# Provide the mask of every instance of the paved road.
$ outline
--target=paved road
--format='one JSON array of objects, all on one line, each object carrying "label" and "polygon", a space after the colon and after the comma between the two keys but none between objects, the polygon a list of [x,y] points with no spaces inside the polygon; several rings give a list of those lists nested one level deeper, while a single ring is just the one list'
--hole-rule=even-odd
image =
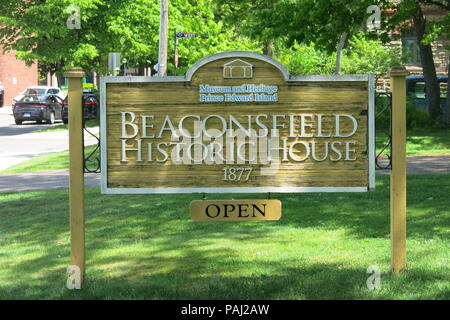
[{"label": "paved road", "polygon": [[[0,171],[36,156],[48,153],[62,151],[68,149],[68,134],[67,130],[50,132],[38,133],[34,131],[62,124],[58,122],[53,125],[45,124],[37,124],[34,122],[28,122],[21,125],[16,125],[10,107],[4,107],[0,109]],[[85,144],[89,145],[97,143],[96,139],[85,133]],[[92,132],[98,132],[98,128],[93,128]]]}]

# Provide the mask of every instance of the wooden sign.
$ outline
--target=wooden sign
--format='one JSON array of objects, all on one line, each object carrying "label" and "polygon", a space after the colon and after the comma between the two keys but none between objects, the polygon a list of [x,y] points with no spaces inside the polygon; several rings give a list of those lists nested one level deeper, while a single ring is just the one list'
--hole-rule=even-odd
[{"label": "wooden sign", "polygon": [[209,56],[195,63],[184,76],[164,77],[106,77],[101,79],[101,129],[102,193],[222,193],[243,192],[247,193],[266,192],[351,192],[366,191],[375,186],[374,121],[374,77],[369,75],[303,76],[290,75],[285,68],[276,61],[264,55],[246,52],[229,52]]},{"label": "wooden sign", "polygon": [[190,205],[190,213],[192,220],[197,221],[256,221],[267,220],[272,221],[281,219],[281,202],[278,200],[224,200],[202,201],[200,200],[192,201]]}]

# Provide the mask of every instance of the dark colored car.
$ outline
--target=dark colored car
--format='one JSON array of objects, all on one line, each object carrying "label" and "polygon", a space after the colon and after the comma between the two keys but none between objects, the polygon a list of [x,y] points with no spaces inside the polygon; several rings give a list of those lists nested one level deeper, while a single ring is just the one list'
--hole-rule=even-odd
[{"label": "dark colored car", "polygon": [[[428,99],[426,93],[424,76],[408,76],[406,78],[407,96],[411,96],[415,99],[416,107],[417,108],[424,111],[429,112]],[[437,76],[437,79],[440,86],[440,101],[442,108],[445,104],[447,95],[447,88],[448,76]]]},{"label": "dark colored car", "polygon": [[13,114],[15,119],[15,123],[19,125],[20,124],[25,121],[35,121],[38,123],[42,123],[44,120],[46,123],[53,124],[57,120],[62,120],[62,105],[63,101],[58,96],[54,95],[39,96],[37,95],[29,95],[24,97],[16,103],[13,109]]},{"label": "dark colored car", "polygon": [[[83,107],[84,119],[87,120],[98,118],[99,108],[99,99],[97,93],[92,91],[84,90],[82,97],[82,103]],[[68,97],[66,97],[63,102],[62,119],[64,123],[68,123]]]},{"label": "dark colored car", "polygon": [[3,107],[4,101],[4,87],[2,83],[0,81],[0,108]]}]

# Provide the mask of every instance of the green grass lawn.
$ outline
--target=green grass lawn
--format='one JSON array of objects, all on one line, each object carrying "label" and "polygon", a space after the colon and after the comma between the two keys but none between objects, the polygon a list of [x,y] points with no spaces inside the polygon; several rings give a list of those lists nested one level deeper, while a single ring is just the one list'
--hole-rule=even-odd
[{"label": "green grass lawn", "polygon": [[407,131],[407,155],[433,155],[450,154],[450,126],[449,128],[437,129],[415,129]]},{"label": "green grass lawn", "polygon": [[[87,279],[85,288],[80,291],[66,290],[66,269],[70,263],[68,204],[67,190],[8,193],[0,194],[0,299],[313,299],[450,299],[450,175],[409,175],[408,180],[408,270],[397,277],[390,272],[389,210],[389,176],[377,176],[377,189],[370,193],[292,194],[272,195],[283,202],[283,216],[279,222],[225,222],[194,223],[189,218],[188,207],[191,200],[202,198],[198,195],[101,195],[98,189],[87,189],[86,194],[86,213]],[[368,290],[366,286],[368,266],[377,265],[382,270],[380,290]],[[267,195],[210,195],[207,199],[262,198]]]},{"label": "green grass lawn", "polygon": [[[58,125],[50,127],[36,131],[37,132],[48,132],[57,131],[68,130],[68,124],[61,124],[59,125]],[[89,128],[99,126],[99,120],[97,119],[93,119],[91,120],[87,120],[86,123],[86,127]]]},{"label": "green grass lawn", "polygon": [[[428,129],[411,129],[407,131],[407,155],[410,156],[433,155],[442,155],[446,154],[450,155],[450,128],[432,128]],[[378,130],[376,134],[376,139],[377,155],[388,141],[388,138],[382,130]],[[386,152],[390,152],[388,148]]]}]

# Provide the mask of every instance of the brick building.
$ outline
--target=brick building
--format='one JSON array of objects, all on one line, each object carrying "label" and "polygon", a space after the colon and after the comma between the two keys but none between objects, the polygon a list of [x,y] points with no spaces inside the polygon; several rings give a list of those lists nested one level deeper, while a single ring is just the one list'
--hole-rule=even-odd
[{"label": "brick building", "polygon": [[7,106],[11,105],[13,98],[23,91],[26,87],[36,85],[38,84],[38,75],[37,62],[28,68],[23,61],[16,59],[15,52],[2,53],[0,48],[0,82],[2,82],[5,88],[4,105]]},{"label": "brick building", "polygon": [[[423,72],[421,60],[418,39],[410,20],[410,29],[402,32],[401,35],[401,39],[392,41],[387,45],[390,47],[395,46],[403,49],[407,56],[407,60],[405,64],[406,69],[413,75],[423,75]],[[450,41],[446,35],[441,35],[438,39],[431,44],[436,71],[437,75],[447,75],[450,55],[450,51],[445,48],[450,46]],[[427,20],[430,21],[442,19],[448,13],[445,10],[433,8],[424,8],[422,10]],[[386,91],[389,87],[390,78],[388,76],[377,79],[377,88],[381,91]],[[399,2],[399,0],[392,0],[395,2]]]},{"label": "brick building", "polygon": [[[406,68],[413,74],[422,74],[422,69],[421,65],[419,48],[416,33],[412,29],[403,33],[401,43],[398,43],[409,53],[407,62],[406,63]],[[448,66],[450,54],[448,50],[445,47],[450,45],[450,42],[444,34],[432,44],[433,56],[437,74],[447,75]],[[427,20],[430,21],[441,19],[447,14],[447,11],[430,8],[425,8],[423,11]]]}]

